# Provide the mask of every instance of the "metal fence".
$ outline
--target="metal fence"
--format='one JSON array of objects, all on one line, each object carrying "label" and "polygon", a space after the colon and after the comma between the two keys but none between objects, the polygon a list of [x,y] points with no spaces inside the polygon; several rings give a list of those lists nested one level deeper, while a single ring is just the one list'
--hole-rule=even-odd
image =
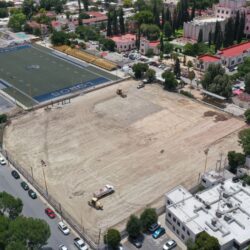
[{"label": "metal fence", "polygon": [[97,230],[95,239],[98,239],[98,242],[95,242],[93,238],[92,238],[87,234],[87,230],[78,223],[61,205],[61,203],[54,199],[51,195],[47,194],[41,186],[33,179],[31,174],[25,169],[20,166],[13,158],[12,156],[7,150],[1,149],[1,152],[5,157],[8,163],[15,167],[34,187],[46,200],[61,216],[81,237],[87,242],[92,249],[102,249],[105,247],[104,246],[100,244],[100,240],[101,232]]}]

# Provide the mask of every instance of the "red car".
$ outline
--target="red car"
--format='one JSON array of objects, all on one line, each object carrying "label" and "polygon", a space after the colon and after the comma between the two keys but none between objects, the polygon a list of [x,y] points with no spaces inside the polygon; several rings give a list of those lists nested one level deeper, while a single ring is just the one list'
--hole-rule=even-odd
[{"label": "red car", "polygon": [[51,209],[50,208],[46,208],[45,211],[46,214],[52,219],[56,217],[56,216],[55,212]]}]

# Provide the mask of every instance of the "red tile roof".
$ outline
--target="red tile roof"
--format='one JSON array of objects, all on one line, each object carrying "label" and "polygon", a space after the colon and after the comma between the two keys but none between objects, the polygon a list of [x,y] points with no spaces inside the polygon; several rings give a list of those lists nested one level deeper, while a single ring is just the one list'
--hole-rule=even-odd
[{"label": "red tile roof", "polygon": [[84,24],[97,23],[95,22],[106,21],[108,19],[107,16],[103,16],[99,17],[86,19],[82,19],[82,23]]},{"label": "red tile roof", "polygon": [[204,62],[216,62],[220,61],[220,58],[215,56],[209,55],[201,55],[203,56],[199,56],[198,59]]},{"label": "red tile roof", "polygon": [[106,16],[106,15],[100,12],[92,11],[87,11],[89,12],[85,12],[90,16],[95,17],[99,17]]},{"label": "red tile roof", "polygon": [[236,45],[232,46],[228,48],[223,49],[218,52],[218,55],[226,57],[233,57],[243,54],[243,53],[248,51],[249,49],[250,51],[250,42],[248,42],[250,41],[246,42]]},{"label": "red tile roof", "polygon": [[117,36],[113,36],[109,38],[111,39],[115,42],[126,42],[135,41],[136,39],[136,35],[132,34],[124,34],[126,35]]},{"label": "red tile roof", "polygon": [[149,42],[149,46],[150,46],[154,47],[159,45],[161,43],[158,41],[151,41],[153,42]]}]

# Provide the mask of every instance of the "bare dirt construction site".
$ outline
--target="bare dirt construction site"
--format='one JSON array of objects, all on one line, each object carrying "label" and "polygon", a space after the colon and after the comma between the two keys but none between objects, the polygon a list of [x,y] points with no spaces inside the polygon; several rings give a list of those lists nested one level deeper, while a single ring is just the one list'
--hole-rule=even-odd
[{"label": "bare dirt construction site", "polygon": [[[228,150],[240,150],[238,143],[238,131],[245,126],[244,122],[177,94],[164,91],[160,85],[148,85],[141,89],[137,89],[138,82],[132,81],[127,81],[95,91],[71,100],[70,104],[64,105],[59,108],[54,107],[49,111],[42,109],[28,113],[12,120],[11,124],[6,128],[4,138],[4,146],[16,161],[28,171],[33,167],[34,179],[44,188],[41,160],[46,162],[45,171],[49,192],[78,222],[82,222],[85,231],[97,241],[99,229],[104,230],[114,225],[121,229],[122,222],[131,214],[139,211],[148,205],[158,207],[164,204],[164,193],[180,183],[189,189],[197,183],[199,174],[204,171],[205,155],[203,151],[209,147],[208,160],[208,169],[214,169],[220,154],[224,154],[223,162]],[[106,184],[112,184],[115,188],[115,193],[102,199],[104,211],[98,211],[87,204],[93,193]],[[119,86],[127,94],[127,98],[122,98],[115,93]]]}]

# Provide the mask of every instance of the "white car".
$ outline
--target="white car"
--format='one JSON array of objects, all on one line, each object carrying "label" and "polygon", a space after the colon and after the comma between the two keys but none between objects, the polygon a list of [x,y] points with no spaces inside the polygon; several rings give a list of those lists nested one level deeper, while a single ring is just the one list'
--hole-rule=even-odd
[{"label": "white car", "polygon": [[82,240],[84,239],[82,239],[78,237],[74,239],[74,245],[80,250],[88,250],[88,245]]},{"label": "white car", "polygon": [[64,245],[60,245],[59,248],[59,250],[68,250],[68,248]]},{"label": "white car", "polygon": [[2,157],[0,157],[0,164],[2,165],[6,165],[6,160]]},{"label": "white car", "polygon": [[68,235],[70,232],[69,228],[61,221],[58,223],[58,227],[61,232],[65,235]]},{"label": "white car", "polygon": [[175,241],[171,239],[167,240],[167,241],[163,246],[163,250],[169,250],[174,249],[177,245]]}]

